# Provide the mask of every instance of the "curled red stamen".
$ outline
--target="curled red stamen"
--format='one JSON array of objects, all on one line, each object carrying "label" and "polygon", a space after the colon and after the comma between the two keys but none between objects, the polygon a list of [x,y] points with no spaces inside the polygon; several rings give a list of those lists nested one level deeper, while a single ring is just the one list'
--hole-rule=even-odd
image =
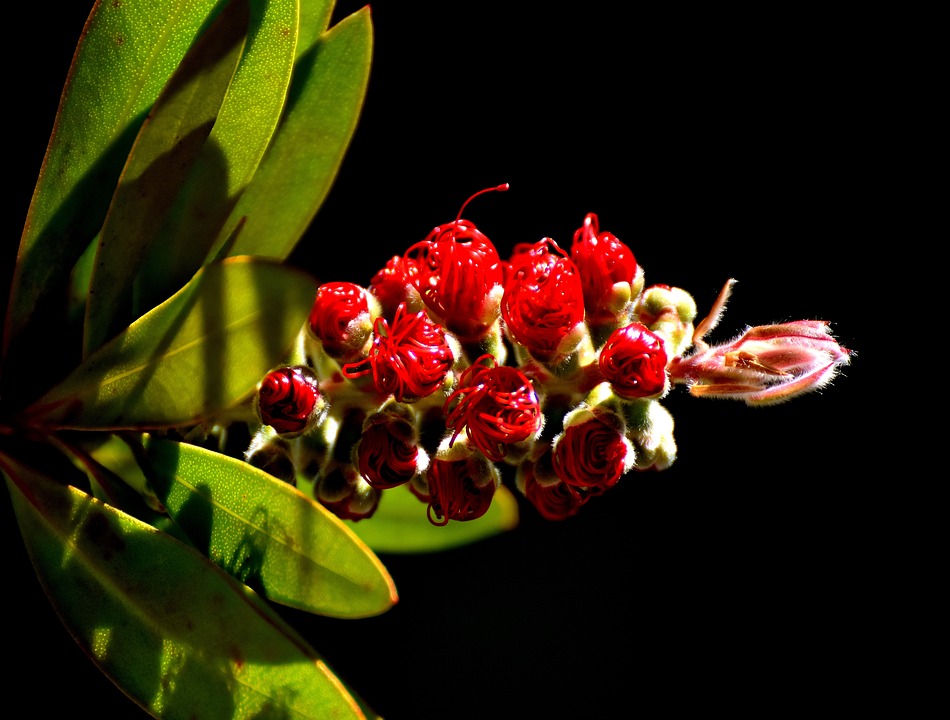
[{"label": "curled red stamen", "polygon": [[357,463],[361,476],[373,487],[381,490],[400,486],[409,481],[417,472],[418,448],[413,440],[412,426],[406,419],[390,413],[381,412],[367,421],[357,447]]},{"label": "curled red stamen", "polygon": [[499,461],[505,457],[508,445],[525,441],[539,430],[542,418],[538,397],[530,381],[518,368],[496,365],[494,356],[484,355],[460,374],[457,387],[444,403],[446,426],[454,431],[450,442],[454,443],[461,431],[466,428],[469,440],[490,460]]},{"label": "curled red stamen", "polygon": [[546,238],[533,245],[517,249],[511,260],[511,276],[506,285],[501,304],[501,312],[509,334],[538,360],[548,361],[556,358],[562,342],[584,318],[583,290],[577,268],[552,239]]},{"label": "curled red stamen", "polygon": [[458,460],[448,460],[436,459],[431,462],[426,474],[429,494],[428,519],[433,525],[444,526],[451,520],[464,521],[474,520],[484,515],[489,508],[496,488],[495,479],[491,471],[492,467],[474,457]]},{"label": "curled red stamen", "polygon": [[627,399],[634,399],[658,395],[664,391],[667,381],[666,371],[667,357],[661,338],[639,323],[632,323],[614,331],[607,340],[599,355],[599,367],[603,376],[610,384],[616,394]]},{"label": "curled red stamen", "polygon": [[363,360],[343,365],[341,371],[345,377],[352,379],[372,373],[376,390],[383,394],[392,394],[398,402],[413,402],[432,393],[440,387],[454,362],[454,355],[446,339],[444,328],[430,321],[424,311],[409,314],[404,303],[400,303],[391,324],[381,317],[377,318],[374,324],[374,338],[369,355]]}]

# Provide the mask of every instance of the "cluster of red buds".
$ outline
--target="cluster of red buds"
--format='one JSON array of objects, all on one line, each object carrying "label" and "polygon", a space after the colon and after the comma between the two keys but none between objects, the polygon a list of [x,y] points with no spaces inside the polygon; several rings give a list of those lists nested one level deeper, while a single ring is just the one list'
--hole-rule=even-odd
[{"label": "cluster of red buds", "polygon": [[307,324],[302,330],[295,364],[274,369],[262,379],[254,402],[260,424],[245,457],[250,462],[295,485],[303,478],[317,500],[344,519],[357,520],[372,517],[385,490],[406,485],[427,507],[428,520],[436,525],[482,517],[503,480],[499,462],[513,466],[516,489],[546,518],[559,521],[575,515],[586,502],[615,486],[630,470],[665,470],[676,458],[673,417],[661,402],[673,385],[684,385],[695,396],[736,398],[751,404],[777,403],[826,385],[849,360],[849,351],[834,340],[826,322],[801,321],[751,328],[730,342],[710,347],[703,338],[718,322],[734,282],[729,279],[707,317],[694,326],[697,305],[687,291],[665,285],[644,286],[644,273],[630,248],[612,233],[600,230],[597,215],[587,214],[566,251],[550,238],[516,245],[509,259],[503,259],[487,236],[461,216],[471,199],[485,192],[507,190],[507,184],[473,194],[453,221],[437,227],[401,255],[393,256],[365,287],[347,281],[320,284]]}]

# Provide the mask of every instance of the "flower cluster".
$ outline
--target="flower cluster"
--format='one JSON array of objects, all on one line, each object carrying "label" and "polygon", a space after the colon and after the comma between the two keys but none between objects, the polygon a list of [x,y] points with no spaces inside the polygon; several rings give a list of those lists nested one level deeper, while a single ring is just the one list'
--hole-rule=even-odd
[{"label": "flower cluster", "polygon": [[751,328],[731,342],[710,347],[704,336],[717,325],[734,282],[729,279],[707,317],[696,324],[697,306],[688,291],[662,284],[644,286],[644,273],[630,248],[588,213],[565,250],[552,238],[517,244],[506,260],[482,231],[460,216],[475,194],[465,203],[454,221],[441,225],[389,261],[363,286],[344,281],[320,285],[293,364],[273,370],[261,381],[254,403],[260,425],[245,458],[290,482],[305,479],[315,498],[341,517],[356,520],[372,517],[384,492],[405,485],[427,508],[427,518],[435,525],[481,518],[504,479],[499,465],[513,466],[513,485],[545,519],[564,520],[619,483],[628,472],[669,468],[676,456],[673,418],[661,402],[674,385],[684,385],[693,396],[741,399],[750,404],[777,403],[826,385],[851,356],[833,339],[826,322],[801,321]]}]

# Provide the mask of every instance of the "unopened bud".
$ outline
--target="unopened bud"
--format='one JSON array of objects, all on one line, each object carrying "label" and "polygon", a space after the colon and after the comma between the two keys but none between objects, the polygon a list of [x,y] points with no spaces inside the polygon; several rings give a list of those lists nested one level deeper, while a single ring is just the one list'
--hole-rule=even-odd
[{"label": "unopened bud", "polygon": [[638,470],[654,469],[661,470],[668,468],[675,460],[677,451],[674,435],[674,419],[668,410],[655,399],[645,399],[624,404],[623,412],[627,427],[626,436],[636,450],[636,459],[634,467]]},{"label": "unopened bud", "polygon": [[296,471],[293,459],[291,442],[280,436],[269,426],[263,426],[254,434],[244,457],[245,461],[251,465],[291,485],[296,486]]},{"label": "unopened bud", "polygon": [[698,342],[696,351],[687,357],[675,358],[669,369],[671,380],[675,383],[686,384],[693,396],[738,399],[750,405],[765,405],[779,403],[826,386],[836,375],[841,367],[850,363],[850,352],[833,338],[825,321],[800,320],[781,324],[753,327],[731,342],[712,346]]},{"label": "unopened bud", "polygon": [[693,324],[696,314],[696,304],[691,295],[682,289],[663,285],[654,285],[644,290],[635,311],[635,317],[650,330],[663,338],[668,344],[667,352],[671,358],[682,354],[692,344]]}]

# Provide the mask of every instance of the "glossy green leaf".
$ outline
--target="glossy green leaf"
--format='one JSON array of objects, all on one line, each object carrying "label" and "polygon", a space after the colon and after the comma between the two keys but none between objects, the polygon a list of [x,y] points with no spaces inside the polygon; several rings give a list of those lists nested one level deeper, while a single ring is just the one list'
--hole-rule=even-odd
[{"label": "glossy green leaf", "polygon": [[280,119],[286,101],[295,58],[299,17],[298,0],[249,0],[250,17],[247,43],[219,110],[214,126],[190,170],[181,192],[167,214],[136,280],[137,309],[144,310],[163,300],[180,287],[203,265],[233,207],[255,173]]},{"label": "glossy green leaf", "polygon": [[303,326],[316,292],[314,279],[306,273],[270,261],[239,256],[204,268],[179,293],[141,318],[83,362],[74,372],[26,410],[31,422],[51,427],[89,429],[156,428],[193,424],[216,416],[250,398],[262,376],[289,354]]},{"label": "glossy green leaf", "polygon": [[49,143],[25,223],[14,273],[3,343],[4,356],[10,352],[12,340],[20,335],[45,298],[64,288],[71,268],[98,232],[132,142],[151,105],[207,21],[216,11],[222,0],[127,0],[123,2],[96,1],[79,41],[63,91]]},{"label": "glossy green leaf", "polygon": [[427,507],[404,486],[384,491],[378,507],[371,519],[348,523],[363,541],[377,553],[422,553],[446,550],[475,542],[515,528],[519,520],[517,500],[507,487],[501,485],[496,492],[489,509],[484,516],[475,520],[461,522],[452,520],[445,526],[433,526],[427,518]]},{"label": "glossy green leaf", "polygon": [[148,713],[166,720],[280,718],[366,718],[357,703],[314,650],[256,595],[183,543],[71,487],[56,482],[1,454],[0,461],[24,541],[38,577],[56,610],[79,645],[111,680]]},{"label": "glossy green leaf", "polygon": [[398,600],[393,581],[376,556],[341,520],[295,488],[240,460],[188,444],[147,437],[142,461],[146,474],[171,515],[201,551],[234,576],[274,601],[309,612],[343,618],[359,618],[382,614]]},{"label": "glossy green leaf", "polygon": [[370,10],[366,7],[346,18],[323,35],[310,51],[303,55],[296,65],[286,114],[253,180],[238,201],[221,233],[218,245],[243,218],[246,223],[235,245],[226,252],[231,255],[250,254],[285,259],[298,243],[327,196],[338,172],[357,125],[369,79],[373,41]]},{"label": "glossy green leaf", "polygon": [[98,239],[85,314],[83,356],[87,356],[132,321],[132,296],[133,282],[149,248],[213,126],[243,50],[247,33],[248,15],[246,2],[236,2],[229,5],[188,52],[157,100],[141,129],[127,161]]},{"label": "glossy green leaf", "polygon": [[336,0],[300,0],[299,5],[300,23],[298,33],[298,39],[296,57],[298,61],[303,55],[311,50],[314,44],[320,36],[328,27]]}]

